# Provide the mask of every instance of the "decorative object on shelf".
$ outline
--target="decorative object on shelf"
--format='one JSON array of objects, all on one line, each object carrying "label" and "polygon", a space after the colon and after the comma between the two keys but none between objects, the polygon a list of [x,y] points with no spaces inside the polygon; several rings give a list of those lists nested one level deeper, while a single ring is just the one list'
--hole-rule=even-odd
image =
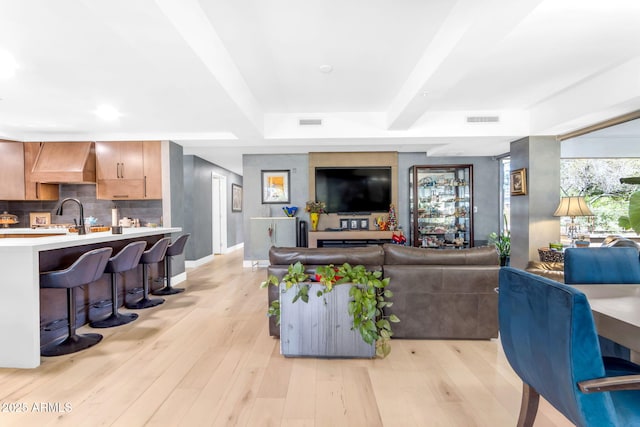
[{"label": "decorative object on shelf", "polygon": [[514,196],[525,195],[527,194],[526,175],[526,168],[522,168],[515,170],[511,171],[510,176],[510,195]]},{"label": "decorative object on shelf", "polygon": [[388,228],[388,221],[386,220],[381,216],[377,218],[376,219],[376,224],[377,228],[381,231],[386,231]]},{"label": "decorative object on shelf", "polygon": [[574,221],[576,216],[593,216],[593,214],[589,208],[583,196],[571,196],[569,197],[562,197],[557,209],[556,210],[553,215],[559,217],[564,216],[568,216],[571,218],[571,222],[567,229],[567,235],[573,242],[577,235],[578,228]]},{"label": "decorative object on shelf", "polygon": [[340,228],[343,230],[345,230],[349,228],[349,220],[345,218],[341,218],[340,221]]},{"label": "decorative object on shelf", "polygon": [[312,212],[308,215],[310,215],[311,227],[312,231],[317,231],[318,227],[319,219],[319,213],[313,212]]},{"label": "decorative object on shelf", "polygon": [[369,219],[367,218],[363,218],[365,219],[359,219],[359,229],[362,230],[368,230],[369,228]]},{"label": "decorative object on shelf", "polygon": [[15,224],[19,222],[17,216],[12,214],[10,214],[6,211],[4,211],[0,216],[0,224],[2,224],[4,228],[8,228],[9,225],[11,225]]},{"label": "decorative object on shelf", "polygon": [[[393,297],[392,292],[386,288],[389,283],[389,278],[382,279],[382,273],[378,271],[369,271],[363,265],[352,266],[346,263],[339,267],[332,265],[316,267],[316,274],[319,281],[312,284],[320,286],[315,295],[319,298],[324,297],[342,284],[351,285],[348,294],[350,298],[347,305],[347,309],[352,318],[353,323],[352,328],[339,327],[324,324],[322,328],[316,327],[315,332],[333,331],[325,336],[297,336],[300,340],[308,339],[310,344],[316,341],[326,341],[330,339],[335,339],[334,332],[352,333],[351,329],[357,331],[365,343],[371,345],[375,344],[375,356],[386,357],[390,352],[390,339],[393,334],[391,324],[400,321],[395,315],[384,316],[382,309],[393,304],[385,299]],[[285,293],[293,287],[296,292],[290,303],[294,304],[299,300],[308,303],[312,283],[307,275],[303,264],[297,262],[288,267],[288,272],[283,276],[281,284],[276,276],[270,275],[266,281],[261,284],[262,288],[272,285],[281,287],[281,292]],[[282,298],[273,301],[268,310],[268,316],[276,316],[280,325],[281,312],[288,307],[283,304]],[[348,357],[348,355],[334,353],[323,355],[327,357],[336,356]],[[281,340],[287,340],[286,330],[281,329]],[[306,310],[302,313],[314,313]],[[354,357],[362,357],[358,353]]]},{"label": "decorative object on shelf", "polygon": [[402,230],[396,230],[398,231],[394,231],[392,237],[392,241],[394,244],[405,245],[406,241],[406,237],[404,235]]},{"label": "decorative object on shelf", "polygon": [[289,184],[290,172],[289,170],[261,170],[262,178],[262,204],[275,203],[290,203],[290,188]]},{"label": "decorative object on shelf", "polygon": [[490,233],[489,238],[489,242],[494,245],[499,255],[500,259],[500,266],[509,266],[510,253],[511,247],[510,235],[510,231],[508,227],[508,223],[506,213],[503,217],[504,223],[504,227],[502,231],[499,235],[495,232]]},{"label": "decorative object on shelf", "polygon": [[388,223],[388,229],[391,231],[395,231],[397,228],[397,218],[396,214],[395,207],[392,203],[389,208]]},{"label": "decorative object on shelf", "polygon": [[34,228],[52,225],[51,224],[51,212],[29,212],[29,218],[30,228]]},{"label": "decorative object on shelf", "polygon": [[296,206],[290,206],[292,207],[284,206],[286,207],[282,207],[282,208],[284,212],[287,217],[294,217],[296,214],[298,210],[298,207]]},{"label": "decorative object on shelf", "polygon": [[235,184],[232,183],[232,211],[235,212],[241,212],[242,210],[242,206],[243,190],[242,186]]},{"label": "decorative object on shelf", "polygon": [[325,212],[326,206],[325,202],[313,201],[307,201],[305,211],[309,213],[311,222],[311,227],[312,231],[317,231],[319,220],[319,215]]}]

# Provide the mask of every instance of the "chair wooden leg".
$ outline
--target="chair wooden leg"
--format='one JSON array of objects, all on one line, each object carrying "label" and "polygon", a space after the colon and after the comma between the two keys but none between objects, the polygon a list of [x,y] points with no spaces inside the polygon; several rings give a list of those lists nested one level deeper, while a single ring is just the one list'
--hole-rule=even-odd
[{"label": "chair wooden leg", "polygon": [[523,383],[523,389],[521,405],[519,417],[517,424],[517,427],[533,427],[538,408],[539,400],[539,393],[532,387],[525,383]]}]

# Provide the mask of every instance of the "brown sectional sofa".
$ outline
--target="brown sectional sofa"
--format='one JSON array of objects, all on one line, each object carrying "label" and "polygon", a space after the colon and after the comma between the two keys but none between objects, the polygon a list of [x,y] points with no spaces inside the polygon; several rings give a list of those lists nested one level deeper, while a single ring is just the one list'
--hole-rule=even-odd
[{"label": "brown sectional sofa", "polygon": [[[493,246],[456,250],[421,249],[390,244],[380,246],[353,248],[271,248],[268,273],[281,278],[286,272],[289,265],[299,261],[303,263],[309,273],[314,273],[316,266],[329,264],[340,265],[346,262],[352,265],[362,264],[372,270],[382,270],[384,277],[390,277],[389,289],[393,291],[393,306],[387,309],[387,314],[396,314],[402,321],[393,325],[394,338],[483,339],[497,338],[498,334],[497,304],[498,296],[494,289],[498,287],[499,258]],[[279,336],[279,330],[274,319],[270,318],[270,335]],[[278,297],[278,289],[272,286],[269,290],[269,303]]]}]

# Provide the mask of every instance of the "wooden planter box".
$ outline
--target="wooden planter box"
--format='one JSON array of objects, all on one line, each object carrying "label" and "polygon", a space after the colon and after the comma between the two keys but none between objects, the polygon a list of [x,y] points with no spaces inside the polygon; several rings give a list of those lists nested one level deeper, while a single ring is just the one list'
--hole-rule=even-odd
[{"label": "wooden planter box", "polygon": [[284,293],[285,285],[280,283],[280,336],[281,354],[287,357],[363,358],[373,358],[375,354],[375,344],[368,344],[364,342],[359,332],[352,329],[352,319],[348,312],[349,292],[352,285],[348,284],[337,285],[331,292],[320,297],[315,295],[325,287],[316,283],[311,283],[309,291],[309,300],[307,304],[300,299],[294,303],[292,301],[297,291],[293,288]]}]

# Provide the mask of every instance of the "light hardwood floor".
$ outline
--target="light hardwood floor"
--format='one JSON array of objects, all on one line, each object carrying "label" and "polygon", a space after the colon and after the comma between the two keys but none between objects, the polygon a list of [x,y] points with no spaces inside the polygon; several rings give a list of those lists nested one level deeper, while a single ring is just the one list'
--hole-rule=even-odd
[{"label": "light hardwood floor", "polygon": [[[42,426],[55,425],[88,426],[108,425],[123,426],[332,426],[516,426],[522,384],[507,363],[497,340],[487,341],[393,340],[391,356],[383,360],[333,360],[284,358],[279,353],[278,341],[268,336],[266,314],[266,290],[258,288],[266,274],[265,269],[242,269],[242,250],[230,254],[216,257],[213,262],[189,271],[185,293],[167,297],[164,305],[139,312],[140,318],[129,325],[103,330],[104,340],[93,348],[72,355],[42,359],[41,367],[31,370],[0,369],[0,426]],[[569,422],[545,402],[541,402],[536,426],[571,426]]]}]

